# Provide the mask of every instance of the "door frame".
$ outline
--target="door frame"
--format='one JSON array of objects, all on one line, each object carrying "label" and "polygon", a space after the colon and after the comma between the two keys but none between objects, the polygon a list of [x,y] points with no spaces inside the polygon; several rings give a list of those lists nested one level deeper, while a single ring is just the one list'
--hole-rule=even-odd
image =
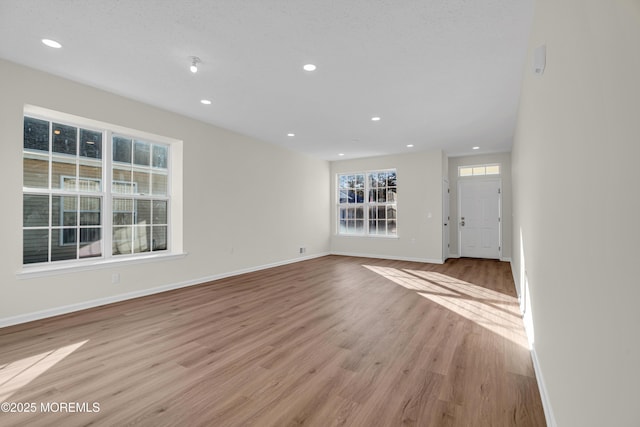
[{"label": "door frame", "polygon": [[497,182],[499,191],[498,196],[498,213],[499,217],[498,226],[498,257],[495,259],[502,260],[503,237],[502,228],[503,221],[502,198],[502,179],[497,177],[491,177],[481,176],[473,177],[469,177],[459,178],[457,182],[457,224],[458,257],[462,257],[462,241],[461,224],[461,207],[462,203],[461,198],[461,184],[471,181],[480,182]]},{"label": "door frame", "polygon": [[445,177],[442,178],[442,199],[443,203],[442,210],[442,234],[443,232],[442,241],[442,262],[444,263],[450,256],[451,221],[450,218],[450,187],[449,180]]}]

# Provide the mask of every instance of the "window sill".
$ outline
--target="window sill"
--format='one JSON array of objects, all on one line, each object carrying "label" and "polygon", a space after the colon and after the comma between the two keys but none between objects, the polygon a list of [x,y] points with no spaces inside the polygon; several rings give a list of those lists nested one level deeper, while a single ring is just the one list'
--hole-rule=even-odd
[{"label": "window sill", "polygon": [[395,235],[396,236],[390,235],[378,235],[356,234],[344,234],[336,233],[335,235],[336,237],[357,238],[362,238],[383,239],[399,239],[399,236]]},{"label": "window sill", "polygon": [[26,279],[50,276],[74,272],[85,271],[145,263],[163,261],[184,258],[188,253],[167,253],[165,254],[153,254],[127,257],[125,258],[111,258],[107,259],[101,258],[93,260],[87,260],[70,264],[58,265],[26,266],[16,273],[17,279]]}]

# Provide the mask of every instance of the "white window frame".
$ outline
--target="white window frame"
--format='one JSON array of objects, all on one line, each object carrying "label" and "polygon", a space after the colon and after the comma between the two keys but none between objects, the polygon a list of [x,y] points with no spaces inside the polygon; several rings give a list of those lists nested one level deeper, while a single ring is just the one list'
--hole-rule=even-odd
[{"label": "white window frame", "polygon": [[[335,178],[336,182],[335,189],[336,187],[336,235],[341,236],[385,238],[398,238],[397,191],[399,187],[398,182],[397,169],[392,168],[382,169],[354,172],[337,173]],[[370,174],[387,173],[392,171],[396,176],[396,200],[392,202],[388,202],[385,196],[385,202],[369,201],[370,188]],[[362,175],[364,180],[363,195],[363,203],[341,203],[340,198],[341,187],[340,186],[340,180],[341,176],[355,176]],[[389,233],[385,226],[385,234],[371,233],[369,222],[376,219],[370,218],[370,209],[384,207],[386,213],[389,207],[393,207],[395,211],[395,233]],[[363,211],[362,219],[363,223],[362,232],[341,232],[341,209],[351,207],[357,208],[361,207]],[[390,218],[387,218],[385,212],[385,221],[387,227]]]},{"label": "white window frame", "polygon": [[[184,256],[182,248],[182,177],[182,141],[154,134],[51,110],[36,106],[26,105],[22,116],[102,132],[103,136],[101,165],[102,169],[102,184],[100,192],[86,191],[65,191],[64,189],[23,187],[23,195],[36,194],[55,196],[100,197],[102,205],[101,223],[102,241],[101,256],[88,258],[56,261],[51,261],[51,247],[53,235],[49,239],[49,260],[45,262],[24,264],[21,257],[21,269],[16,273],[19,278],[39,277],[71,271],[79,271],[112,266],[116,264],[129,264]],[[113,134],[124,135],[131,138],[168,146],[167,171],[167,197],[157,195],[111,194],[112,160],[112,138]],[[112,203],[113,197],[156,199],[167,200],[167,249],[163,250],[122,255],[112,255],[112,239],[113,227]],[[52,154],[50,150],[48,154],[49,166],[49,180],[52,179]],[[50,221],[47,229],[53,229]],[[25,228],[21,222],[21,229]]]},{"label": "white window frame", "polygon": [[[467,178],[483,176],[492,177],[497,177],[501,176],[502,171],[502,167],[500,163],[489,163],[487,164],[465,165],[458,166],[458,178],[464,179]],[[498,173],[489,173],[491,174],[486,173],[486,169],[490,167],[498,167]],[[472,173],[469,175],[462,175],[462,169],[471,169]],[[485,170],[481,173],[474,173],[477,172],[473,169],[479,169],[482,168]]]}]

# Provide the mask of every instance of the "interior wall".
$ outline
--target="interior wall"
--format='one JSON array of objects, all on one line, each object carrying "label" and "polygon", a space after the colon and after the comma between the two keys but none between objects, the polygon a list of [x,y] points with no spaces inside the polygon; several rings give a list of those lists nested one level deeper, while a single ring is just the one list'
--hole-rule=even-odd
[{"label": "interior wall", "polygon": [[[579,0],[537,0],[535,15],[512,155],[514,195],[513,268],[517,283],[530,301],[530,333],[533,343],[533,353],[548,402],[547,411],[559,426],[640,426],[640,412],[637,407],[640,378],[639,360],[640,290],[638,275],[640,194],[637,189],[640,127],[640,3],[636,0],[585,1]],[[543,75],[533,74],[533,49],[546,43],[546,68]]]},{"label": "interior wall", "polygon": [[[331,252],[337,254],[369,256],[429,262],[442,262],[442,196],[443,154],[441,150],[431,151],[331,162]],[[337,234],[337,210],[336,177],[339,173],[360,172],[395,168],[397,172],[398,191],[397,212],[398,219],[397,224],[398,238],[388,237],[346,236]]]},{"label": "interior wall", "polygon": [[[0,321],[78,304],[231,273],[326,254],[329,250],[329,163],[286,150],[282,148],[112,94],[5,61],[0,60],[0,154],[0,176],[4,205],[0,233],[4,237],[0,249]],[[22,152],[23,110],[25,103],[183,141],[183,247],[187,255],[183,258],[132,265],[120,265],[89,271],[79,271],[42,278],[17,278],[22,266]],[[120,284],[111,284],[112,273],[120,273]],[[300,255],[300,247],[306,247],[306,254]]]},{"label": "interior wall", "polygon": [[[502,221],[501,225],[502,241],[502,259],[508,261],[511,259],[512,253],[511,247],[512,243],[512,194],[511,171],[511,153],[495,153],[491,154],[487,154],[468,156],[450,157],[448,162],[449,164],[450,204],[450,255],[459,257],[458,226],[459,221],[458,216],[458,167],[463,166],[500,163],[501,167],[501,173],[500,178],[502,182]],[[469,179],[483,179],[481,178],[466,178]]]}]

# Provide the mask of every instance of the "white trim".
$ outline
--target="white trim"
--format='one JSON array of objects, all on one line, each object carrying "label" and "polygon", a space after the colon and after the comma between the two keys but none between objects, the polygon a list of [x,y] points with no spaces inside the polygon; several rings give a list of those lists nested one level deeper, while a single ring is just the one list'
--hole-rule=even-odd
[{"label": "white trim", "polygon": [[321,253],[277,262],[233,271],[189,280],[177,283],[150,288],[83,302],[53,308],[35,312],[4,318],[0,318],[0,328],[6,327],[52,317],[104,305],[155,294],[177,289],[201,284],[229,277],[299,262],[329,255],[329,253]]},{"label": "white trim", "polygon": [[500,261],[504,262],[508,262],[511,263],[512,261],[513,260],[509,257],[502,257],[501,256]]},{"label": "white trim", "polygon": [[[557,427],[546,385],[535,347],[535,342],[532,343],[531,331],[527,329],[525,321],[523,324],[528,340],[531,344],[530,352],[535,375],[545,416],[546,423],[548,427]],[[512,274],[518,298],[521,314],[524,315],[524,306],[521,300],[521,296],[519,280],[515,276],[513,263],[510,259]]]},{"label": "white trim", "polygon": [[42,277],[46,277],[74,272],[92,270],[113,267],[116,263],[118,266],[125,265],[138,264],[159,261],[166,261],[185,257],[188,253],[164,253],[157,252],[148,254],[125,256],[117,256],[110,258],[101,258],[82,260],[73,260],[73,262],[68,264],[47,264],[43,266],[26,266],[21,270],[15,273],[18,279],[26,279]]},{"label": "white trim", "polygon": [[443,264],[443,261],[440,259],[436,259],[418,258],[398,256],[387,255],[371,254],[360,253],[342,252],[333,252],[332,250],[331,255],[368,258],[383,259],[396,260],[405,261],[426,263],[437,264]]},{"label": "white trim", "polygon": [[556,423],[548,393],[544,379],[535,348],[535,345],[532,345],[531,354],[534,369],[542,403],[546,421],[548,427],[557,427],[557,423]]},{"label": "white trim", "polygon": [[456,259],[460,258],[460,255],[456,253],[451,253],[450,251],[449,256],[449,258],[456,258]]}]

